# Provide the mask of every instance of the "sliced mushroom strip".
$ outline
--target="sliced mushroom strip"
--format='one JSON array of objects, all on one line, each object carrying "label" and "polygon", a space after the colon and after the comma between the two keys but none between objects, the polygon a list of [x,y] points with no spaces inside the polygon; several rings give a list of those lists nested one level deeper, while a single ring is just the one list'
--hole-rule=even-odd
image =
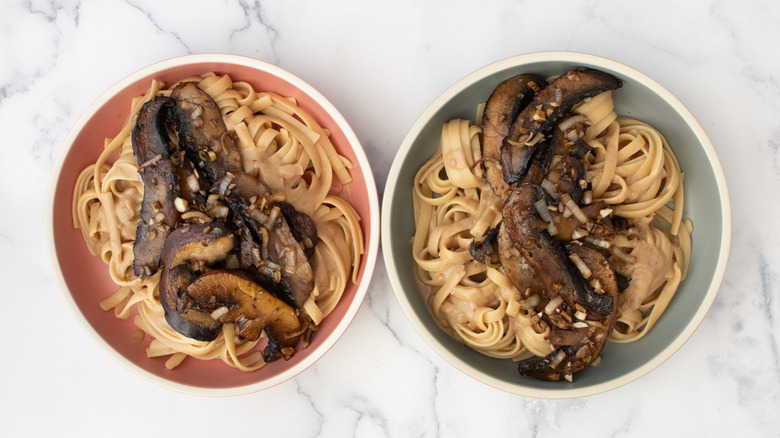
[{"label": "sliced mushroom strip", "polygon": [[575,204],[579,204],[587,184],[585,180],[585,167],[583,161],[573,156],[569,155],[557,160],[551,167],[545,178],[551,182],[555,193],[561,195],[568,194]]},{"label": "sliced mushroom strip", "polygon": [[483,139],[481,143],[482,149],[483,165],[486,171],[486,177],[496,195],[505,200],[510,190],[503,177],[501,162],[501,145],[517,115],[529,104],[538,91],[546,86],[547,82],[539,76],[527,74],[513,77],[498,85],[490,96],[485,105],[482,123],[482,129]]},{"label": "sliced mushroom strip", "polygon": [[598,295],[587,289],[584,280],[568,256],[561,243],[546,231],[540,231],[540,219],[535,211],[534,204],[545,197],[543,190],[538,186],[526,184],[514,190],[507,200],[503,210],[504,225],[512,242],[526,260],[534,269],[545,288],[546,299],[551,300],[559,295],[566,303],[579,304],[599,313],[607,313],[614,305],[613,299],[607,295]]},{"label": "sliced mushroom strip", "polygon": [[222,177],[224,173],[243,169],[242,165],[241,156],[234,138],[227,130],[216,102],[206,93],[198,88],[194,82],[186,82],[175,87],[171,94],[171,98],[175,100],[175,110],[171,115],[179,135],[179,140],[186,148],[191,160],[206,173],[208,179],[215,181]]},{"label": "sliced mushroom strip", "polygon": [[280,358],[289,359],[293,354],[297,343],[303,331],[296,310],[271,294],[241,271],[231,270],[214,270],[200,276],[187,287],[184,298],[187,302],[187,311],[196,311],[203,315],[216,316],[220,326],[226,323],[236,323],[239,337],[252,341],[257,341],[264,330],[269,341],[263,352],[264,360],[270,361]]},{"label": "sliced mushroom strip", "polygon": [[283,215],[292,233],[295,240],[300,243],[305,254],[308,260],[312,257],[318,240],[316,224],[307,214],[299,212],[289,203],[282,202],[277,204],[280,208]]},{"label": "sliced mushroom strip", "polygon": [[[533,166],[535,157],[540,157],[545,150],[549,149],[549,142],[545,139],[540,137],[534,140],[533,144],[525,145],[518,143],[517,145],[504,143],[501,148],[502,175],[506,184],[515,187],[521,184],[528,174]],[[537,175],[532,175],[530,180],[538,180]],[[537,174],[543,174],[544,170],[540,168]]]},{"label": "sliced mushroom strip", "polygon": [[558,124],[575,105],[602,92],[622,87],[622,83],[612,75],[601,71],[585,68],[577,68],[557,78],[535,96],[531,103],[517,116],[501,146],[503,177],[507,184],[514,184],[524,177],[535,153],[540,146],[549,147],[545,139],[549,135],[552,128]]},{"label": "sliced mushroom strip", "polygon": [[[528,183],[531,184],[540,185],[547,176],[549,169],[552,156],[551,149],[542,144],[531,158],[531,161],[528,165],[528,169],[525,174],[513,187]],[[506,148],[501,151],[506,153],[512,150],[510,149]],[[507,157],[508,162],[515,158],[512,157]]]},{"label": "sliced mushroom strip", "polygon": [[552,130],[550,150],[553,156],[564,157],[570,155],[580,159],[593,149],[582,139],[590,123],[584,115],[569,116],[569,118],[558,124],[556,128]]},{"label": "sliced mushroom strip", "polygon": [[165,313],[165,319],[173,329],[185,336],[202,341],[211,341],[218,335],[221,324],[217,324],[209,315],[194,309],[188,308],[184,291],[196,276],[190,265],[194,263],[206,265],[210,265],[225,259],[234,246],[234,237],[222,222],[211,222],[180,227],[169,235],[162,250],[163,267],[159,287],[159,297]]},{"label": "sliced mushroom strip", "polygon": [[179,219],[179,213],[175,207],[175,200],[178,196],[179,189],[175,171],[169,157],[169,138],[165,130],[164,121],[173,100],[160,96],[142,105],[131,135],[134,155],[139,166],[139,172],[144,188],[144,193],[133,251],[134,256],[133,267],[135,276],[146,279],[159,269],[161,251],[167,236]]},{"label": "sliced mushroom strip", "polygon": [[[268,214],[257,209],[257,196],[268,193],[267,187],[258,179],[244,172],[235,138],[226,128],[217,104],[208,94],[201,90],[193,83],[183,83],[173,90],[171,96],[176,102],[173,119],[179,134],[180,145],[187,151],[189,157],[204,174],[212,186],[212,191],[222,197],[238,221],[250,230],[253,238],[259,245],[263,245],[264,235],[268,234],[269,259],[273,267],[254,265],[256,274],[266,276],[273,282],[286,284],[270,288],[274,291],[281,290],[292,292],[283,298],[296,306],[302,306],[314,288],[314,274],[302,245],[293,236],[280,207],[275,207],[279,212],[274,213],[272,205]],[[306,226],[314,229],[304,233],[316,235],[315,223],[310,220]],[[299,216],[288,211],[288,216],[293,217],[299,222],[304,222]],[[276,268],[283,266],[287,269]]]},{"label": "sliced mushroom strip", "polygon": [[474,259],[484,264],[493,264],[497,263],[498,250],[497,245],[497,241],[499,232],[497,227],[489,230],[481,242],[472,241],[469,247],[469,253]]},{"label": "sliced mushroom strip", "polygon": [[258,240],[258,226],[243,213],[250,205],[249,199],[253,196],[269,191],[260,181],[243,171],[241,156],[234,137],[226,128],[217,104],[208,94],[198,88],[195,83],[181,83],[170,93],[175,102],[171,118],[178,133],[180,146],[185,150],[188,157],[211,186],[212,191],[225,199],[231,211],[244,221]]},{"label": "sliced mushroom strip", "polygon": [[594,361],[603,349],[610,329],[615,320],[617,314],[618,286],[615,273],[609,265],[605,256],[597,249],[591,246],[572,243],[566,246],[570,254],[578,257],[590,271],[590,286],[598,294],[610,297],[615,304],[607,314],[589,312],[585,309],[575,306],[576,312],[571,326],[564,329],[554,328],[550,333],[550,342],[558,348],[544,358],[537,358],[521,361],[518,365],[519,373],[537,378],[549,380],[571,379],[573,374],[579,372]]},{"label": "sliced mushroom strip", "polygon": [[308,299],[314,285],[314,272],[302,248],[295,239],[290,228],[285,220],[280,219],[274,231],[269,233],[268,248],[270,260],[278,260],[281,275],[289,286],[289,295],[282,297],[298,308],[302,307]]},{"label": "sliced mushroom strip", "polygon": [[505,274],[520,294],[526,298],[535,294],[540,295],[544,295],[544,286],[534,268],[529,265],[509,236],[505,226],[502,224],[497,238],[498,242],[498,252],[501,264]]},{"label": "sliced mushroom strip", "polygon": [[166,156],[170,154],[170,139],[165,128],[165,122],[174,103],[173,99],[163,96],[156,96],[155,98],[145,103],[140,109],[131,135],[134,157],[140,166],[161,154]]}]

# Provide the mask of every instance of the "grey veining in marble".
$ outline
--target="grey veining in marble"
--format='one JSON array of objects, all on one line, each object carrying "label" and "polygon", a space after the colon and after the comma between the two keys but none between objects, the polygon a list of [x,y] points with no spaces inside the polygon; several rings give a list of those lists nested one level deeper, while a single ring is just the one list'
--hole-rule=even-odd
[{"label": "grey veining in marble", "polygon": [[[700,2],[650,1],[537,2],[508,0],[486,2],[401,0],[393,2],[338,0],[323,2],[288,1],[10,0],[0,4],[0,261],[3,282],[5,335],[0,372],[0,436],[188,435],[337,437],[566,436],[648,437],[655,436],[778,436],[780,403],[780,232],[780,79],[780,3],[772,1],[736,2],[709,0]],[[314,85],[342,112],[364,144],[381,196],[392,159],[408,129],[428,104],[455,81],[484,65],[512,55],[542,50],[569,50],[593,53],[623,62],[653,77],[684,101],[709,134],[724,165],[732,200],[734,230],[731,257],[722,288],[704,322],[679,352],[643,379],[605,394],[575,400],[541,400],[506,394],[462,375],[437,356],[414,331],[395,299],[382,260],[378,263],[368,296],[346,334],[319,362],[293,379],[263,392],[240,397],[211,399],[175,393],[142,380],[112,361],[82,332],[62,300],[48,260],[44,221],[48,184],[53,162],[70,127],[94,99],[124,76],[156,61],[189,53],[223,52],[250,56],[276,64]]]}]

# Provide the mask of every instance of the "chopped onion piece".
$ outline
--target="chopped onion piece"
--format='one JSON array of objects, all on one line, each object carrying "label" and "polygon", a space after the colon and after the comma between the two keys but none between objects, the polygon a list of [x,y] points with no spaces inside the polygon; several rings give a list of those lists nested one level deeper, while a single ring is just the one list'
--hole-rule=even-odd
[{"label": "chopped onion piece", "polygon": [[253,263],[253,265],[257,266],[261,265],[263,260],[261,256],[259,248],[255,247],[254,246],[251,250],[251,254]]},{"label": "chopped onion piece", "polygon": [[261,211],[256,209],[248,212],[250,216],[251,217],[256,221],[259,223],[264,224],[268,221],[268,216]]},{"label": "chopped onion piece", "polygon": [[535,145],[545,137],[540,133],[537,133],[530,141],[525,144],[528,146],[533,146]]},{"label": "chopped onion piece", "polygon": [[194,105],[194,107],[191,114],[190,115],[191,120],[196,120],[201,115],[203,111],[203,107],[199,105]]},{"label": "chopped onion piece", "polygon": [[572,240],[576,240],[589,235],[588,231],[578,228],[572,232],[571,238]]},{"label": "chopped onion piece", "polygon": [[519,302],[519,305],[523,308],[528,309],[532,309],[538,305],[540,300],[540,297],[536,294],[535,294],[524,300]]},{"label": "chopped onion piece", "polygon": [[269,260],[266,260],[262,263],[266,266],[273,270],[280,270],[281,268],[282,267],[278,264]]},{"label": "chopped onion piece", "polygon": [[215,217],[220,218],[226,218],[229,212],[229,208],[227,206],[221,205],[219,206],[218,206],[213,209],[214,215]]},{"label": "chopped onion piece", "polygon": [[572,116],[558,124],[559,129],[564,132],[577,123],[582,122],[588,119],[583,115],[575,115],[577,116]]},{"label": "chopped onion piece", "polygon": [[153,166],[157,163],[163,159],[163,154],[157,154],[157,155],[140,166],[143,168]]},{"label": "chopped onion piece", "polygon": [[275,224],[278,218],[280,213],[280,209],[278,206],[274,206],[268,216],[268,218],[264,224],[268,229],[272,228]]},{"label": "chopped onion piece", "polygon": [[511,145],[520,148],[524,148],[526,145],[526,143],[521,141],[515,141],[510,139],[506,139],[506,142]]},{"label": "chopped onion piece", "polygon": [[190,174],[186,179],[186,183],[191,192],[196,192],[200,190],[200,186],[197,178],[195,174]]},{"label": "chopped onion piece", "polygon": [[260,227],[260,233],[262,238],[261,247],[261,254],[263,260],[267,260],[269,257],[268,243],[269,237],[268,230],[264,227]]},{"label": "chopped onion piece", "polygon": [[560,198],[560,197],[556,190],[554,185],[549,179],[545,178],[540,184],[541,187],[552,197],[556,200]]},{"label": "chopped onion piece", "polygon": [[234,174],[227,172],[225,176],[217,183],[217,192],[220,196],[224,196],[227,190],[229,185],[230,185],[234,178]]},{"label": "chopped onion piece", "polygon": [[559,87],[555,87],[553,91],[554,93],[554,100],[555,106],[559,106],[562,102],[562,89]]},{"label": "chopped onion piece", "polygon": [[584,224],[588,222],[588,218],[584,213],[574,201],[568,193],[564,193],[566,194],[561,195],[561,199],[566,207],[570,209],[575,218],[579,221]]},{"label": "chopped onion piece", "polygon": [[544,313],[549,315],[553,313],[563,302],[562,296],[558,295],[550,300],[547,304],[544,309]]},{"label": "chopped onion piece", "polygon": [[637,259],[636,257],[632,255],[627,253],[618,247],[613,247],[611,253],[618,259],[624,262],[631,264],[636,263]]},{"label": "chopped onion piece", "polygon": [[188,201],[180,197],[176,197],[174,201],[174,205],[177,211],[181,212],[182,213],[186,212],[188,209]]},{"label": "chopped onion piece", "polygon": [[226,314],[229,310],[227,306],[221,306],[213,311],[210,315],[213,319],[217,320],[222,316]]},{"label": "chopped onion piece", "polygon": [[542,219],[544,221],[549,223],[552,222],[552,218],[548,209],[547,210],[547,205],[543,198],[534,203],[534,206]]},{"label": "chopped onion piece", "polygon": [[219,200],[219,195],[214,194],[210,194],[212,195],[209,195],[206,202],[206,206],[207,210],[211,210],[212,209],[217,205],[217,201]]},{"label": "chopped onion piece", "polygon": [[582,201],[584,205],[589,205],[591,204],[593,199],[592,196],[593,195],[591,190],[588,190],[583,193]]},{"label": "chopped onion piece", "polygon": [[285,271],[289,274],[294,274],[296,270],[295,259],[295,252],[290,248],[288,247],[284,249],[284,267]]},{"label": "chopped onion piece", "polygon": [[549,365],[552,368],[557,368],[558,365],[565,359],[566,355],[564,351],[563,350],[559,350],[556,354],[551,361]]},{"label": "chopped onion piece", "polygon": [[585,279],[589,278],[592,274],[592,272],[584,262],[578,254],[574,253],[569,255],[569,258],[575,265]]},{"label": "chopped onion piece", "polygon": [[586,238],[585,236],[585,241],[595,246],[605,249],[610,249],[611,245],[608,241],[592,236],[587,236]]}]

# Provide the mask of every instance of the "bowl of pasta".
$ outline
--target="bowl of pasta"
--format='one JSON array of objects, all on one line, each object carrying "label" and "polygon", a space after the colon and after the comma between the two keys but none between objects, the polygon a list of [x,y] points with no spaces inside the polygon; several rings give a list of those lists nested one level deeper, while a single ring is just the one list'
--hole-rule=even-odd
[{"label": "bowl of pasta", "polygon": [[66,139],[54,167],[48,205],[49,240],[54,267],[66,303],[89,336],[117,362],[146,379],[176,391],[201,395],[237,395],[265,389],[297,375],[325,354],[347,329],[365,296],[379,250],[378,199],[371,169],[358,139],[338,110],[317,90],[282,68],[254,59],[226,54],[201,54],[164,60],[135,72],[109,89],[81,116]]},{"label": "bowl of pasta", "polygon": [[682,346],[704,318],[718,290],[724,274],[731,238],[730,204],[724,175],[713,145],[694,117],[676,97],[648,76],[630,67],[598,56],[567,52],[543,52],[516,56],[485,66],[452,85],[423,112],[404,140],[390,170],[382,207],[383,254],[393,289],[408,319],[430,347],[456,368],[475,379],[511,393],[542,398],[571,398],[601,393],[632,382],[656,368]]}]

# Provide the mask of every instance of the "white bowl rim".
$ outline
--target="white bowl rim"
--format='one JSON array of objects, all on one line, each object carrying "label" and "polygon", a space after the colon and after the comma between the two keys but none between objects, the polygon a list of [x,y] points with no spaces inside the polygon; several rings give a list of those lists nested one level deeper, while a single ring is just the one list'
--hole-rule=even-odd
[{"label": "white bowl rim", "polygon": [[280,67],[257,59],[239,55],[216,53],[206,53],[177,56],[151,64],[127,76],[112,86],[96,99],[81,115],[66,137],[54,163],[50,179],[46,205],[47,240],[51,262],[61,294],[72,314],[94,342],[110,357],[135,374],[155,384],[182,393],[204,396],[231,396],[248,394],[270,388],[296,376],[312,365],[331,349],[342,336],[351,323],[365,298],[375,267],[379,251],[379,215],[373,214],[369,217],[370,235],[363,237],[371,243],[362,259],[365,267],[363,280],[357,287],[354,300],[347,309],[344,318],[338,323],[333,332],[316,351],[297,364],[272,378],[246,385],[222,388],[209,388],[183,384],[165,379],[146,370],[128,360],[107,343],[81,313],[67,286],[57,258],[54,239],[53,212],[54,196],[65,159],[77,136],[91,117],[114,95],[137,80],[161,70],[179,66],[203,63],[233,64],[249,67],[272,74],[288,82],[309,96],[329,114],[344,134],[347,141],[353,148],[359,167],[363,170],[371,213],[379,211],[379,201],[372,169],[361,143],[344,117],[328,99],[308,83]]},{"label": "white bowl rim", "polygon": [[[382,249],[383,257],[393,290],[405,314],[418,333],[431,348],[457,369],[475,379],[494,387],[514,394],[539,398],[558,399],[582,397],[598,394],[620,387],[636,380],[653,370],[674,354],[691,336],[708,312],[722,283],[730,250],[732,229],[730,200],[723,168],[712,143],[704,130],[694,116],[680,100],[655,80],[635,69],[619,62],[596,55],[578,52],[556,51],[544,51],[513,56],[487,65],[471,73],[448,88],[423,111],[404,139],[391,166],[384,192],[381,219]],[[520,65],[538,62],[564,62],[597,65],[637,80],[655,93],[676,110],[689,126],[701,144],[712,166],[723,211],[722,234],[723,242],[718,255],[716,268],[709,288],[700,306],[687,326],[657,355],[642,366],[613,380],[583,388],[542,389],[511,385],[473,367],[440,345],[419,319],[410,302],[405,295],[390,246],[390,203],[393,198],[402,163],[430,116],[439,110],[452,98],[474,82],[496,72]]]}]

